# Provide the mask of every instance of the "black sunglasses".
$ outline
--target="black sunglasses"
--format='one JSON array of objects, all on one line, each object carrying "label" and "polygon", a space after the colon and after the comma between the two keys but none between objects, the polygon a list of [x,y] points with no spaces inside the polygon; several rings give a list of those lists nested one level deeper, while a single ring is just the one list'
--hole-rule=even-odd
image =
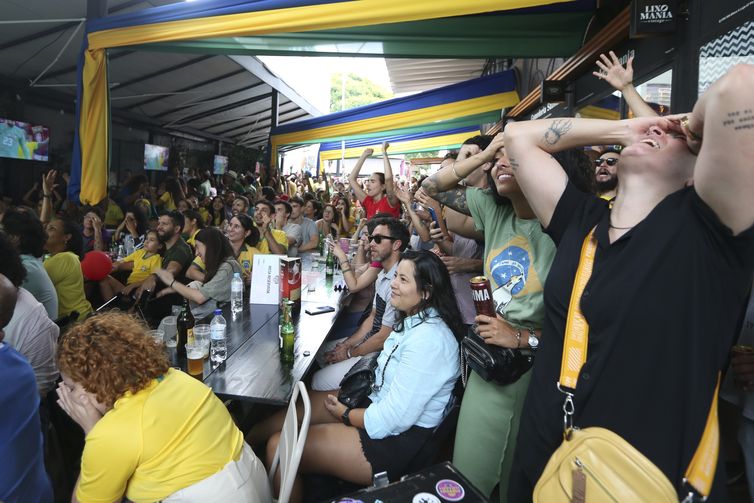
[{"label": "black sunglasses", "polygon": [[613,166],[616,165],[619,160],[618,158],[611,158],[603,159],[599,158],[594,160],[594,163],[596,167],[598,167],[605,163],[609,166]]},{"label": "black sunglasses", "polygon": [[381,235],[377,234],[378,235],[369,235],[368,238],[369,242],[373,241],[377,244],[379,245],[383,239],[390,240],[394,240],[396,239],[390,236]]}]

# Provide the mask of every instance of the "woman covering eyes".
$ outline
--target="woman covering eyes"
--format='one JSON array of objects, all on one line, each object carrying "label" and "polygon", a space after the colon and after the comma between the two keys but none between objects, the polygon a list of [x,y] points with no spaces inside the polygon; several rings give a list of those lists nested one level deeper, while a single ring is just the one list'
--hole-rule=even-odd
[{"label": "woman covering eyes", "polygon": [[[386,340],[377,361],[373,391],[359,408],[349,409],[337,400],[338,390],[326,392],[310,392],[312,407],[311,422],[298,473],[315,473],[335,476],[357,484],[370,485],[374,473],[387,471],[391,481],[405,474],[412,459],[430,439],[433,430],[442,420],[460,372],[459,348],[456,334],[462,334],[461,318],[454,296],[440,294],[451,290],[449,275],[442,261],[433,253],[406,251],[403,256],[391,285],[391,302],[400,315],[394,330]],[[249,439],[260,443],[270,437],[267,446],[267,461],[271,462],[280,439],[280,430],[285,414],[284,410],[252,429]],[[301,501],[302,487],[297,479],[290,501]]]},{"label": "woman covering eyes", "polygon": [[121,313],[108,313],[92,317],[71,329],[60,341],[57,360],[63,379],[57,390],[60,405],[84,430],[86,441],[81,462],[81,470],[72,501],[121,501],[124,497],[133,502],[156,501],[221,501],[225,503],[270,501],[269,488],[264,468],[249,447],[221,401],[204,384],[182,372],[170,368],[167,357],[136,319]]}]

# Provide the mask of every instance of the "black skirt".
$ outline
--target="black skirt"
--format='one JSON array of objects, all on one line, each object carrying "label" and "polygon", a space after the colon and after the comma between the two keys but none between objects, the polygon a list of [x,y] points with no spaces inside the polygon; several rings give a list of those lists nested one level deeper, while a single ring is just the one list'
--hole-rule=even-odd
[{"label": "black skirt", "polygon": [[363,453],[372,467],[373,475],[381,472],[386,471],[391,482],[399,480],[402,476],[407,474],[407,468],[416,455],[432,436],[433,428],[425,428],[413,425],[410,429],[399,434],[379,439],[371,439],[365,429],[358,429]]}]

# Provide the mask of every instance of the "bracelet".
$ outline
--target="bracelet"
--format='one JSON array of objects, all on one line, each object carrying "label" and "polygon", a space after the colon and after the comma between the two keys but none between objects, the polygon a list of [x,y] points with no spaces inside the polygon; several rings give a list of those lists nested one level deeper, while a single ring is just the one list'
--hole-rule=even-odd
[{"label": "bracelet", "polygon": [[352,358],[351,352],[351,348],[349,348],[351,347],[347,348],[347,352],[346,353],[348,358]]},{"label": "bracelet", "polygon": [[346,269],[343,269],[341,266],[341,272],[345,273],[346,272],[352,271],[351,267],[350,267]]},{"label": "bracelet", "polygon": [[174,278],[169,286],[171,288],[173,288],[173,286],[176,280]]},{"label": "bracelet", "polygon": [[518,329],[515,335],[516,336],[517,344],[517,348],[520,348],[521,346],[521,331],[522,330]]},{"label": "bracelet", "polygon": [[52,195],[50,194],[43,194],[42,198],[43,196],[43,198],[47,198],[51,199],[52,197]]},{"label": "bracelet", "polygon": [[459,181],[463,180],[464,177],[459,176],[455,168],[455,162],[454,162],[451,167],[453,175],[457,178],[458,182]]}]

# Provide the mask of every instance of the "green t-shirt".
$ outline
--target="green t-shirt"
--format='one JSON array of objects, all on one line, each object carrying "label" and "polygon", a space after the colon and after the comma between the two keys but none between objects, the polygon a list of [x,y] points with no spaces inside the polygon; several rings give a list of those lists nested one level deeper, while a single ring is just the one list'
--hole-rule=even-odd
[{"label": "green t-shirt", "polygon": [[497,312],[512,324],[523,327],[541,328],[544,322],[545,312],[543,298],[543,287],[554,257],[556,249],[551,239],[544,233],[538,220],[534,219],[527,220],[517,218],[510,204],[498,205],[491,194],[480,189],[468,188],[466,194],[469,208],[477,229],[484,232],[485,241],[484,262],[484,274],[490,281]]},{"label": "green t-shirt", "polygon": [[171,261],[175,261],[180,263],[182,267],[182,271],[181,276],[184,275],[188,267],[191,263],[193,259],[193,254],[190,246],[185,241],[183,238],[179,238],[177,242],[170,248],[165,251],[162,261],[162,267],[166,268]]}]

